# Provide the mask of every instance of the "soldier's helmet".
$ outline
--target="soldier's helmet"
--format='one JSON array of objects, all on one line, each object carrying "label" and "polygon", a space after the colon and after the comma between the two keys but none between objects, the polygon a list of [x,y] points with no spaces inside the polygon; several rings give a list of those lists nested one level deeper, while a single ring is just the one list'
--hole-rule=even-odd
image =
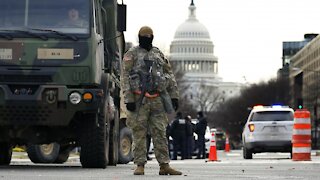
[{"label": "soldier's helmet", "polygon": [[139,33],[139,34],[137,35],[142,36],[148,37],[153,36],[153,30],[148,26],[144,26],[140,28]]}]

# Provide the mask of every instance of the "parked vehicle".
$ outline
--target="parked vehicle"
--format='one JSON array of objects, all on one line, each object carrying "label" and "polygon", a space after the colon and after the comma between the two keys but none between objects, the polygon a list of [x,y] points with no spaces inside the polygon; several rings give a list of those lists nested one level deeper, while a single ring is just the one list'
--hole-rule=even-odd
[{"label": "parked vehicle", "polygon": [[255,106],[250,113],[246,123],[244,127],[242,135],[243,145],[243,155],[244,159],[252,159],[252,153],[269,152],[290,152],[291,154],[292,148],[292,142],[291,144],[294,119],[294,113],[293,109],[287,106]]},{"label": "parked vehicle", "polygon": [[211,134],[213,132],[215,133],[216,145],[217,150],[224,150],[225,148],[226,135],[225,132],[219,129],[213,128],[210,129]]},{"label": "parked vehicle", "polygon": [[[0,13],[0,129],[0,165],[10,165],[12,149],[15,145],[26,145],[28,154],[31,160],[36,163],[63,163],[68,159],[69,153],[74,147],[80,147],[80,160],[83,168],[104,168],[109,164],[126,163],[132,160],[131,145],[132,139],[131,131],[126,127],[125,118],[119,118],[120,106],[120,66],[125,44],[124,38],[126,6],[118,4],[116,0],[44,0],[40,1],[32,0],[1,0]],[[83,23],[59,25],[66,19],[71,8],[73,12],[73,18],[81,18]]]}]

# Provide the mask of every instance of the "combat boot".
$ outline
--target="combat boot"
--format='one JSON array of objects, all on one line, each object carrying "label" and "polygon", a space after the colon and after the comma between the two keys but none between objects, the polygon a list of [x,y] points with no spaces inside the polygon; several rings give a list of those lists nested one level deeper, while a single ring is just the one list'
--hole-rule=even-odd
[{"label": "combat boot", "polygon": [[165,163],[167,164],[160,164],[160,168],[159,175],[182,175],[182,172],[176,170],[170,167],[169,164]]},{"label": "combat boot", "polygon": [[134,175],[144,175],[144,165],[137,165],[137,167],[134,172]]}]

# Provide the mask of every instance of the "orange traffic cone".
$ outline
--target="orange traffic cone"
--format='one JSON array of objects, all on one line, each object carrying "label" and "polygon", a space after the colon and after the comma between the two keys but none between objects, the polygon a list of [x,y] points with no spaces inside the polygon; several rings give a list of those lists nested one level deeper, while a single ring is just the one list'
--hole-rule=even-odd
[{"label": "orange traffic cone", "polygon": [[225,152],[230,152],[230,150],[229,139],[227,135],[226,134],[225,148]]},{"label": "orange traffic cone", "polygon": [[213,131],[212,134],[210,145],[209,157],[209,161],[217,161],[217,154],[216,145],[215,134]]}]

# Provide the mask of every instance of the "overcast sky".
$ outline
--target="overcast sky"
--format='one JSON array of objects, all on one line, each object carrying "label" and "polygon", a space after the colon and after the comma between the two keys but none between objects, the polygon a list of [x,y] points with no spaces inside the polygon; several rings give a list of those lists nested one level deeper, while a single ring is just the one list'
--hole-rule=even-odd
[{"label": "overcast sky", "polygon": [[[302,41],[305,33],[320,33],[320,12],[319,10],[320,0],[193,0],[196,7],[196,15],[198,20],[207,27],[212,41],[214,45],[214,55],[218,57],[219,65],[219,74],[224,81],[245,82],[254,83],[267,80],[276,76],[277,71],[282,65],[281,57],[282,55],[282,41]],[[174,34],[179,25],[183,23],[188,17],[189,12],[188,8],[192,0],[122,0],[127,6],[127,23],[126,40],[138,44],[137,37],[138,31],[141,26],[146,25],[150,26],[154,31],[154,45],[166,52],[169,52],[169,46],[174,37]]]}]

